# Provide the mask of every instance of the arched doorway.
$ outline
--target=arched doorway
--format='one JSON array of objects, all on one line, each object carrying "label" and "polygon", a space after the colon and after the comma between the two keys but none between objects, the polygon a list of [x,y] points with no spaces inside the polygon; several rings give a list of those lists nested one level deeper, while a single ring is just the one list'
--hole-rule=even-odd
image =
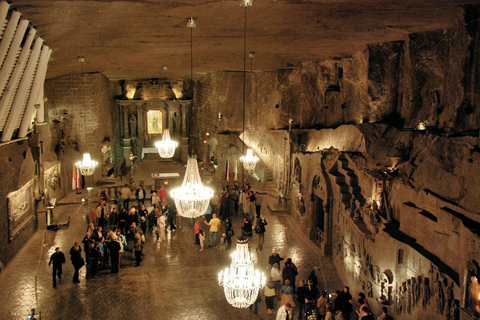
[{"label": "arched doorway", "polygon": [[319,244],[323,242],[325,229],[325,219],[324,200],[319,196],[322,196],[321,192],[322,190],[321,184],[321,180],[320,176],[315,176],[312,183],[313,210],[312,215],[313,220],[312,223],[312,230],[311,239],[319,243]]}]

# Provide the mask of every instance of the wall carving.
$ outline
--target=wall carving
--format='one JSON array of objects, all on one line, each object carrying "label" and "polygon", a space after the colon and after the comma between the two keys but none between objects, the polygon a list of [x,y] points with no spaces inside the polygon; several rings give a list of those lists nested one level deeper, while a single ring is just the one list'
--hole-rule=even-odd
[{"label": "wall carving", "polygon": [[11,241],[15,236],[19,234],[24,227],[34,218],[34,204],[33,191],[34,179],[30,180],[30,181],[17,191],[11,192],[7,195],[8,206],[9,228],[9,240]]},{"label": "wall carving", "polygon": [[54,191],[59,187],[60,187],[60,180],[59,176],[60,172],[60,163],[58,163],[45,171],[44,176],[45,174],[45,178],[47,191],[51,191],[50,193]]}]

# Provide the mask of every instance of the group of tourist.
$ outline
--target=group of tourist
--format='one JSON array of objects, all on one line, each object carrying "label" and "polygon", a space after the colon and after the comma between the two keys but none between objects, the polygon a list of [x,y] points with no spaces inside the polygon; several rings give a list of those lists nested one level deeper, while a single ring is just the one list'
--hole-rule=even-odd
[{"label": "group of tourist", "polygon": [[[70,251],[70,259],[75,270],[72,282],[79,283],[79,270],[87,264],[87,278],[97,278],[100,271],[110,266],[112,273],[119,273],[121,256],[125,252],[134,252],[137,268],[141,264],[145,242],[145,234],[149,231],[156,235],[159,242],[166,240],[166,227],[168,223],[172,232],[176,229],[176,208],[171,203],[167,204],[166,191],[163,185],[157,193],[153,185],[150,192],[152,201],[145,206],[146,192],[140,185],[135,193],[137,205],[130,207],[130,190],[126,184],[115,200],[109,211],[106,204],[109,199],[104,190],[100,194],[97,207],[91,209],[86,218],[88,222],[86,234],[82,241],[83,245],[83,250],[77,240]],[[53,287],[56,287],[56,278],[61,279],[62,267],[66,262],[65,255],[57,247],[48,264],[53,266],[52,272],[53,282]],[[85,259],[82,255],[82,250],[85,254]]]}]

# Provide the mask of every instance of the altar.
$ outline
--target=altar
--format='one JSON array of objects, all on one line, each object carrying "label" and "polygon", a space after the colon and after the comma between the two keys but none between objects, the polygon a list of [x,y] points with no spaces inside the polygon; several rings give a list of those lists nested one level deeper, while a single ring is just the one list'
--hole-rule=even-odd
[{"label": "altar", "polygon": [[154,153],[158,154],[158,149],[155,147],[143,147],[142,150],[141,155],[141,159],[144,159],[146,153]]},{"label": "altar", "polygon": [[169,185],[177,185],[180,179],[180,174],[178,173],[154,173],[151,175],[154,182],[155,187],[158,191],[160,189],[161,185],[164,185],[165,180],[167,180]]}]

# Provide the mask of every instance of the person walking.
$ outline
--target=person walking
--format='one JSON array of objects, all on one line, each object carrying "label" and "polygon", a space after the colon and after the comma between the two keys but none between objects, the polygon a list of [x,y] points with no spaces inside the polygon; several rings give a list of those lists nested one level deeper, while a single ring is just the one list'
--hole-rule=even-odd
[{"label": "person walking", "polygon": [[61,280],[62,272],[62,266],[66,261],[65,256],[63,252],[61,252],[59,247],[56,247],[55,252],[51,255],[49,263],[49,266],[53,265],[52,271],[53,283],[53,288],[55,288],[57,283],[56,280],[57,274],[60,281]]},{"label": "person walking", "polygon": [[263,196],[259,194],[258,190],[256,193],[255,191],[255,200],[256,214],[257,220],[260,217],[261,213],[261,208],[263,201]]},{"label": "person walking", "polygon": [[214,247],[216,244],[216,240],[217,234],[220,228],[221,224],[221,223],[220,219],[217,218],[215,213],[213,213],[210,222],[205,221],[204,223],[208,226],[210,226],[209,235],[209,247]]},{"label": "person walking", "polygon": [[85,262],[81,255],[82,250],[80,246],[78,241],[75,241],[69,253],[70,255],[70,259],[74,268],[73,282],[75,283],[79,283],[79,271],[81,267],[85,264]]},{"label": "person walking", "polygon": [[255,232],[257,233],[259,237],[258,239],[256,251],[262,251],[264,242],[264,238],[266,229],[265,226],[268,224],[265,218],[262,217],[257,220],[257,224],[255,228]]}]

